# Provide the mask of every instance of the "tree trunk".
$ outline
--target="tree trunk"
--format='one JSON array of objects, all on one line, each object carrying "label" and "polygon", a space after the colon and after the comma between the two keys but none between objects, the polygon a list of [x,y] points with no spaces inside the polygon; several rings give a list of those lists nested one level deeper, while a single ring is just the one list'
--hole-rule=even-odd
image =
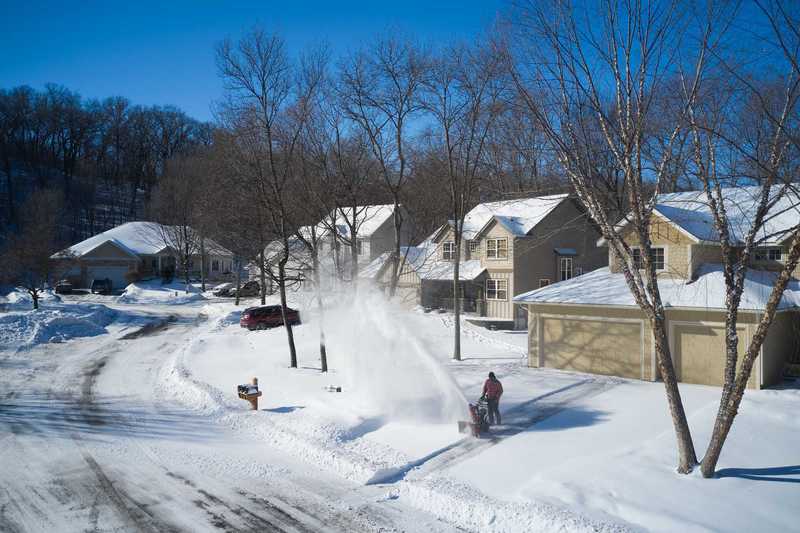
[{"label": "tree trunk", "polygon": [[359,260],[358,251],[358,242],[356,236],[351,231],[351,274],[351,283],[354,289],[357,287],[357,283],[359,270],[358,258]]},{"label": "tree trunk", "polygon": [[200,248],[201,268],[200,272],[201,280],[201,288],[202,292],[206,292],[206,283],[205,260],[206,262],[205,245],[204,247],[205,239],[201,235],[200,242]]},{"label": "tree trunk", "polygon": [[265,272],[266,268],[265,255],[263,250],[259,254],[260,260],[259,270],[260,274],[260,282],[261,286],[260,289],[261,305],[265,305],[266,295],[266,277],[267,277]]},{"label": "tree trunk", "polygon": [[237,307],[240,303],[240,297],[239,293],[241,286],[241,265],[238,259],[235,261],[236,267],[236,289],[235,304]]},{"label": "tree trunk", "polygon": [[691,472],[697,462],[696,454],[682,401],[678,387],[678,383],[669,348],[666,331],[666,322],[663,316],[657,314],[651,321],[651,326],[653,330],[657,362],[665,388],[677,441],[679,454],[678,472],[685,474]]},{"label": "tree trunk", "polygon": [[320,347],[321,372],[328,372],[327,355],[324,327],[324,307],[322,295],[322,289],[320,285],[319,262],[318,254],[316,246],[312,252],[313,272],[314,282],[319,313],[319,319],[320,337],[319,341]]},{"label": "tree trunk", "polygon": [[401,215],[399,211],[400,207],[399,200],[395,193],[393,218],[394,224],[394,253],[392,259],[392,274],[389,287],[389,297],[392,298],[395,296],[398,282],[398,275],[400,260],[401,232],[401,223],[402,225]]},{"label": "tree trunk", "polygon": [[455,228],[457,232],[455,236],[454,243],[455,250],[453,284],[454,323],[454,344],[453,359],[457,361],[461,361],[461,352],[460,303],[459,285],[460,267],[460,253],[461,239],[458,234],[458,228]]},{"label": "tree trunk", "polygon": [[32,297],[33,307],[34,311],[39,309],[39,298],[38,291],[34,290],[33,291],[29,291]]},{"label": "tree trunk", "polygon": [[281,312],[284,326],[286,330],[290,353],[290,368],[297,368],[297,360],[296,349],[294,341],[292,326],[287,319],[287,315],[286,310],[287,306],[286,291],[285,268],[286,258],[283,258],[279,263],[279,286],[281,305]]}]

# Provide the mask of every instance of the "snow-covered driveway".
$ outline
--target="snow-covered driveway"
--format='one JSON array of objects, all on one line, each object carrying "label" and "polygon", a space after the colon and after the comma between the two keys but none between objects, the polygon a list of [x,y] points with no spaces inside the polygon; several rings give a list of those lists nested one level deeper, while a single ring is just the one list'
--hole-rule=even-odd
[{"label": "snow-covered driveway", "polygon": [[294,531],[450,530],[447,526],[418,511],[411,510],[370,490],[311,468],[206,417],[181,406],[157,380],[164,359],[190,341],[202,319],[199,306],[116,306],[119,317],[106,334],[57,344],[45,344],[22,352],[0,351],[0,530],[114,531],[235,530]]}]

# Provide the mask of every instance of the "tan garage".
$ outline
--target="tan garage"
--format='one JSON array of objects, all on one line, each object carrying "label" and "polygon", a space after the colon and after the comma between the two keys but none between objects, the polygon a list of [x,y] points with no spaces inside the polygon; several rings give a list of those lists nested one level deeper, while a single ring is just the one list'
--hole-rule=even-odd
[{"label": "tan garage", "polygon": [[538,366],[598,374],[619,376],[638,379],[647,379],[645,372],[644,336],[642,320],[608,320],[586,317],[559,317],[540,315],[539,323],[541,343]]},{"label": "tan garage", "polygon": [[[724,379],[725,357],[725,333],[723,324],[711,323],[674,323],[670,323],[673,356],[678,378],[680,382],[722,386]],[[737,328],[740,341],[738,345],[739,359],[740,364],[749,342],[747,327]],[[756,365],[750,379],[749,387],[754,387],[758,381],[759,365]]]}]

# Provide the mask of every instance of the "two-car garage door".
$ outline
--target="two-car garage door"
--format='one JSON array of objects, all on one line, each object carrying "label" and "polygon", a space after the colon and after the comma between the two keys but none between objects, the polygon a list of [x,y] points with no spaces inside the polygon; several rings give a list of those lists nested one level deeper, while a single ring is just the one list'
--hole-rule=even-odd
[{"label": "two-car garage door", "polygon": [[128,266],[90,266],[87,270],[88,281],[91,285],[92,280],[96,280],[108,278],[112,281],[112,290],[123,290],[128,284],[126,277],[129,271]]},{"label": "two-car garage door", "polygon": [[642,322],[638,320],[625,321],[597,320],[585,318],[548,317],[541,316],[540,337],[542,341],[539,366],[598,374],[611,375],[640,379],[647,379],[644,375],[643,339]]},{"label": "two-car garage door", "polygon": [[[649,380],[653,378],[651,366],[652,339],[648,327],[643,333],[643,321],[634,319],[620,320],[587,316],[544,315],[539,315],[539,366],[583,372]],[[725,361],[725,338],[723,325],[716,323],[688,322],[670,322],[670,342],[677,375],[680,382],[711,385],[722,385]],[[740,363],[748,341],[746,326],[739,329],[739,345]],[[757,364],[749,383],[752,388],[761,379]]]}]

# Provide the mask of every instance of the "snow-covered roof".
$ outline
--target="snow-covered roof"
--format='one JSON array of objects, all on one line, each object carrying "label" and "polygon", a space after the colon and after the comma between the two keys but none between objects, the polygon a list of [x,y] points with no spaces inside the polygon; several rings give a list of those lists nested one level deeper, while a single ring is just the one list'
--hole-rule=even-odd
[{"label": "snow-covered roof", "polygon": [[[455,263],[451,261],[431,261],[416,270],[421,279],[426,280],[452,280],[454,275],[454,269]],[[459,280],[464,281],[471,281],[475,279],[487,269],[481,265],[480,260],[460,261],[459,276]]]},{"label": "snow-covered roof", "polygon": [[[435,248],[428,246],[429,241],[424,241],[420,245],[416,246],[401,247],[400,255],[404,262],[416,271],[424,267],[425,264],[434,262]],[[388,251],[382,253],[359,271],[359,278],[370,279],[374,279],[378,277],[388,263],[392,256],[392,252]]]},{"label": "snow-covered roof", "polygon": [[473,240],[478,234],[490,221],[494,219],[515,235],[526,235],[557,206],[568,197],[568,194],[560,194],[546,196],[482,203],[476,206],[465,216],[463,230],[464,239]]},{"label": "snow-covered roof", "polygon": [[354,209],[351,207],[342,207],[332,210],[330,214],[317,225],[319,234],[328,234],[331,224],[335,221],[336,230],[338,235],[346,239],[350,237],[350,229],[345,220],[353,220],[355,211],[355,217],[357,225],[357,237],[364,238],[368,238],[384,224],[389,218],[393,216],[394,208],[394,204],[386,204],[384,205],[378,205],[358,206]]},{"label": "snow-covered roof", "polygon": [[[167,247],[162,234],[161,225],[153,222],[135,221],[126,223],[93,236],[70,247],[54,256],[55,257],[67,254],[72,254],[77,257],[82,257],[105,243],[111,243],[132,256],[152,255],[164,252]],[[232,255],[229,251],[210,239],[206,239],[206,247],[209,252],[221,255]]]},{"label": "snow-covered roof", "polygon": [[[699,241],[719,242],[719,236],[714,224],[714,220],[705,191],[691,191],[658,195],[654,212],[673,223],[685,233]],[[729,220],[729,229],[733,243],[741,243],[751,229],[762,191],[760,186],[722,188],[723,203]],[[788,237],[788,233],[800,223],[800,196],[795,192],[790,190],[772,207],[768,213],[759,237],[766,244],[780,243]],[[773,199],[780,192],[780,187],[772,187]],[[620,226],[624,226],[628,222],[624,221]]]},{"label": "snow-covered roof", "polygon": [[[514,303],[549,303],[637,307],[623,274],[619,273],[612,273],[605,267],[565,281],[519,295],[514,298]],[[706,264],[699,269],[697,279],[693,281],[679,279],[659,278],[658,285],[664,307],[701,308],[725,309],[726,290],[722,264]],[[763,310],[771,293],[777,273],[765,271],[749,270],[746,279],[740,309],[745,310]],[[780,310],[800,307],[800,281],[790,281],[779,306]]]}]

